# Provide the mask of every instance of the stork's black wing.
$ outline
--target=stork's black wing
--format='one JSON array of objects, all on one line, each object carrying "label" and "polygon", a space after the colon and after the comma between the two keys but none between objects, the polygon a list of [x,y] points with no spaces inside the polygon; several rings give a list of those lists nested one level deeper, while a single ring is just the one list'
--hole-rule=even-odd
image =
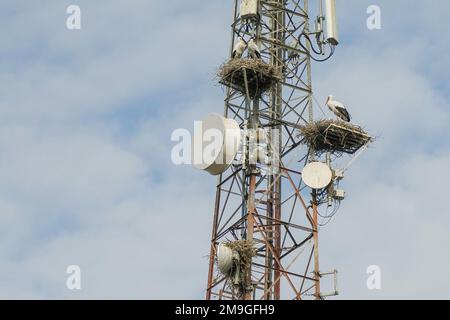
[{"label": "stork's black wing", "polygon": [[347,110],[344,108],[340,107],[336,107],[336,108],[342,116],[342,119],[348,122],[352,121],[351,120],[351,117]]}]

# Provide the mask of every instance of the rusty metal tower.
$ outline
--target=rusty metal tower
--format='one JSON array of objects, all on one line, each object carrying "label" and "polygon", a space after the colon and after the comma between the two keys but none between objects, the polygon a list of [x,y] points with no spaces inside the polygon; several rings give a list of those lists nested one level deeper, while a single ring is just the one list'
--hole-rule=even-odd
[{"label": "rusty metal tower", "polygon": [[[213,220],[206,299],[235,299],[258,300],[323,298],[321,291],[321,278],[324,274],[319,271],[319,223],[317,194],[302,183],[301,168],[315,157],[315,152],[302,139],[298,132],[300,126],[314,121],[311,73],[311,37],[315,37],[320,45],[327,45],[334,51],[334,39],[326,39],[320,29],[324,18],[320,15],[311,28],[308,0],[234,0],[233,21],[231,27],[231,56],[235,42],[241,37],[247,44],[252,38],[261,49],[261,61],[273,68],[278,76],[264,93],[254,88],[261,79],[254,71],[244,66],[239,70],[245,85],[241,88],[231,80],[221,79],[226,89],[224,116],[237,121],[241,128],[263,128],[268,134],[273,153],[278,161],[277,170],[265,170],[257,164],[248,165],[234,164],[218,177]],[[224,241],[250,240],[255,245],[255,254],[246,270],[239,291],[230,284],[231,280],[219,272],[216,259],[219,245]]]}]

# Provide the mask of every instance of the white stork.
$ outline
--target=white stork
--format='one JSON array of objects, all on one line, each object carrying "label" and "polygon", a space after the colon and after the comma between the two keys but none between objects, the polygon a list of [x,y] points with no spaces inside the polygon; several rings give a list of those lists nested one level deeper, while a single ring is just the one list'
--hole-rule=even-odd
[{"label": "white stork", "polygon": [[256,43],[253,38],[249,41],[248,46],[249,54],[251,58],[256,59],[260,59],[261,57],[261,53],[259,48],[257,44]]},{"label": "white stork", "polygon": [[247,43],[244,41],[242,37],[239,37],[238,41],[235,45],[232,54],[232,58],[235,59],[235,58],[240,59],[242,56],[247,46]]},{"label": "white stork", "polygon": [[340,102],[336,101],[333,100],[333,96],[329,95],[327,99],[326,104],[328,107],[336,116],[344,121],[349,122],[351,121],[351,117],[344,105]]}]

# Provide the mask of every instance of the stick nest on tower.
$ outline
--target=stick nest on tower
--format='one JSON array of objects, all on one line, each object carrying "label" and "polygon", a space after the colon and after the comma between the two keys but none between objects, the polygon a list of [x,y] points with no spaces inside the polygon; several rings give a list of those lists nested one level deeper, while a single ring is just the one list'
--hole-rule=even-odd
[{"label": "stick nest on tower", "polygon": [[235,241],[230,241],[226,243],[226,246],[230,248],[233,252],[237,252],[239,256],[239,261],[234,260],[234,265],[232,270],[227,277],[229,281],[229,285],[231,289],[235,291],[238,296],[242,296],[251,289],[246,287],[246,278],[250,269],[252,264],[252,260],[256,255],[256,250],[253,242],[248,240],[239,240]]},{"label": "stick nest on tower", "polygon": [[[281,72],[278,71],[276,67],[266,63],[260,59],[231,59],[220,67],[218,71],[219,83],[239,91],[245,95],[248,88],[248,93],[252,99],[261,95],[270,89],[273,84],[281,80],[282,78]],[[247,78],[247,84],[246,86],[245,75]]]},{"label": "stick nest on tower", "polygon": [[328,119],[309,123],[300,127],[300,134],[308,145],[317,153],[331,152],[332,153],[344,153],[353,154],[355,153],[364,146],[374,141],[374,139],[365,132],[364,129],[359,126],[339,120]]},{"label": "stick nest on tower", "polygon": [[238,252],[240,260],[239,259],[240,269],[244,271],[248,270],[251,266],[252,260],[253,258],[256,254],[256,250],[252,241],[246,240],[240,240],[236,241],[231,241],[225,244],[227,246],[234,251]]}]

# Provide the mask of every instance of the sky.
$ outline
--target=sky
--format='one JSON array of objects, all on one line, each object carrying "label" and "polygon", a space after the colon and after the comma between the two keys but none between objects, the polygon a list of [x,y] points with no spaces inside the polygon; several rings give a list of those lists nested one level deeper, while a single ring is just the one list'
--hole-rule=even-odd
[{"label": "sky", "polygon": [[[232,2],[221,0],[200,1],[112,0],[43,0],[39,1],[3,0],[0,5],[0,214],[0,299],[202,299],[206,285],[211,224],[216,179],[189,166],[176,166],[171,163],[172,131],[179,128],[191,129],[195,121],[212,112],[222,112],[224,92],[215,82],[215,69],[226,60],[229,47]],[[446,102],[450,97],[449,59],[450,39],[446,32],[450,27],[448,1],[374,0],[337,0],[341,42],[330,62],[312,65],[314,93],[322,101],[330,93],[350,107],[353,119],[378,138],[374,145],[353,164],[342,185],[348,194],[333,222],[321,230],[321,266],[339,269],[340,296],[335,299],[450,299],[450,278],[445,274],[450,268],[450,198],[447,193],[450,176],[450,137],[447,126],[450,120],[450,109]],[[380,5],[382,29],[369,31],[366,26],[367,6]],[[81,30],[66,29],[67,8],[72,3],[81,7]],[[77,264],[81,269],[81,290],[68,290],[66,268]],[[381,269],[381,290],[368,290],[366,268],[377,264]]]}]

